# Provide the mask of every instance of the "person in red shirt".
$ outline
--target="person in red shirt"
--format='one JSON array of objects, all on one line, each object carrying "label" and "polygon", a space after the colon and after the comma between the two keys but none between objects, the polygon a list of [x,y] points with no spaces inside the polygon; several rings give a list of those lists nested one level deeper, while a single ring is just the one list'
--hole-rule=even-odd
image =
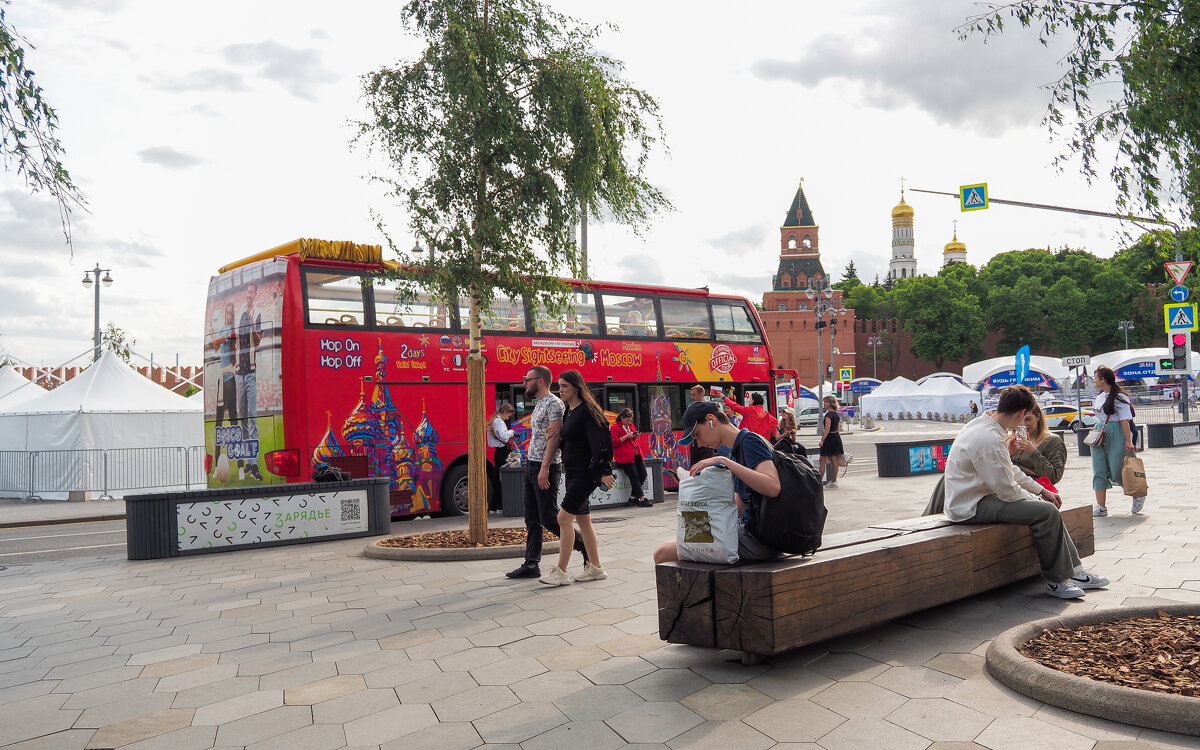
[{"label": "person in red shirt", "polygon": [[627,504],[633,506],[650,507],[654,504],[646,498],[644,492],[644,483],[647,476],[647,471],[641,454],[640,443],[640,433],[633,424],[633,409],[625,408],[619,412],[617,420],[611,427],[612,442],[614,447],[613,461],[625,474],[631,484],[630,496]]},{"label": "person in red shirt", "polygon": [[759,393],[752,393],[750,406],[743,406],[728,397],[724,399],[724,403],[732,410],[743,417],[741,427],[759,435],[772,444],[772,435],[777,425],[777,419],[763,409],[764,401],[763,396]]}]

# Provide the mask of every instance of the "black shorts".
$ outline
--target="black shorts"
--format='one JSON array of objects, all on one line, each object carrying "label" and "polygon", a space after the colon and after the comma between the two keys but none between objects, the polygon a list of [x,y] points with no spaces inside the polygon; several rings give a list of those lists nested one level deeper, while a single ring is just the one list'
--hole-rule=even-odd
[{"label": "black shorts", "polygon": [[587,471],[567,471],[565,477],[565,494],[561,504],[561,509],[572,515],[590,515],[590,495],[598,486]]}]

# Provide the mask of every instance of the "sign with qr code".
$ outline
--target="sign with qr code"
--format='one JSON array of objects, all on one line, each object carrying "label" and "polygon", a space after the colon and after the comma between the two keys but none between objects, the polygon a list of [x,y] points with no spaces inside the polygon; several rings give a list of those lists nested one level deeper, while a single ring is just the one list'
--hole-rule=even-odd
[{"label": "sign with qr code", "polygon": [[368,495],[365,489],[242,498],[209,502],[183,503],[176,506],[177,543],[180,551],[222,547],[240,547],[273,542],[343,535],[368,531]]}]

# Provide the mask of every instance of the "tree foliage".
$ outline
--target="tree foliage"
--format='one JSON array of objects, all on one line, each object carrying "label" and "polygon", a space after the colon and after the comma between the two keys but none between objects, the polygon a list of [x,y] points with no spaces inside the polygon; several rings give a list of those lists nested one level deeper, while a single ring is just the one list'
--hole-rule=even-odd
[{"label": "tree foliage", "polygon": [[912,351],[915,356],[934,363],[940,371],[946,360],[957,360],[980,353],[984,332],[984,322],[978,298],[969,293],[966,284],[956,278],[935,276],[905,279],[898,285],[895,293],[900,314],[906,329],[912,333]]},{"label": "tree foliage", "polygon": [[372,71],[361,79],[370,117],[358,125],[358,140],[384,158],[388,169],[372,176],[409,210],[413,230],[427,247],[433,246],[435,261],[391,243],[405,264],[420,270],[420,285],[448,302],[473,287],[486,310],[498,290],[509,295],[538,295],[550,306],[564,289],[555,281],[560,275],[581,279],[583,272],[573,230],[579,204],[636,228],[669,203],[643,172],[660,135],[657,101],[620,78],[621,63],[594,50],[600,28],[587,27],[532,0],[412,0],[402,13],[409,29],[425,40],[426,48],[417,59]]},{"label": "tree foliage", "polygon": [[83,206],[83,198],[61,161],[65,150],[58,138],[58,115],[45,98],[32,70],[26,64],[26,50],[34,47],[7,24],[4,7],[10,0],[0,0],[0,162],[6,170],[15,168],[17,174],[22,176],[31,192],[47,191],[57,201],[66,244],[71,245],[70,213],[74,205]]},{"label": "tree foliage", "polygon": [[128,364],[131,360],[136,341],[132,338],[121,328],[109,321],[101,332],[101,348],[113,352]]},{"label": "tree foliage", "polygon": [[1117,153],[1108,173],[1117,191],[1117,202],[1124,210],[1162,215],[1163,204],[1179,198],[1185,218],[1194,222],[1200,214],[1200,91],[1195,84],[1200,78],[1200,12],[1194,0],[1023,0],[1003,4],[985,3],[986,12],[970,17],[958,30],[964,36],[974,33],[990,36],[1004,32],[1006,19],[1037,30],[1044,44],[1057,37],[1067,37],[1072,44],[1063,61],[1065,73],[1050,86],[1050,100],[1045,121],[1053,135],[1061,137],[1066,149],[1054,159],[1057,167],[1078,156],[1082,172],[1090,181],[1096,178],[1099,165],[1098,145],[1105,141],[1115,144]]}]

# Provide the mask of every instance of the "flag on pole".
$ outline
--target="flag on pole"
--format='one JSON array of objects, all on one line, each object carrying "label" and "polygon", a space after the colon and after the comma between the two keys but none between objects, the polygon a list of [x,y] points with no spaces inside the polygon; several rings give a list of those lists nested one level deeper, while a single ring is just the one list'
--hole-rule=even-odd
[{"label": "flag on pole", "polygon": [[1015,370],[1016,378],[1016,384],[1023,384],[1029,373],[1030,357],[1030,349],[1028,345],[1024,345],[1017,351],[1016,356]]}]

